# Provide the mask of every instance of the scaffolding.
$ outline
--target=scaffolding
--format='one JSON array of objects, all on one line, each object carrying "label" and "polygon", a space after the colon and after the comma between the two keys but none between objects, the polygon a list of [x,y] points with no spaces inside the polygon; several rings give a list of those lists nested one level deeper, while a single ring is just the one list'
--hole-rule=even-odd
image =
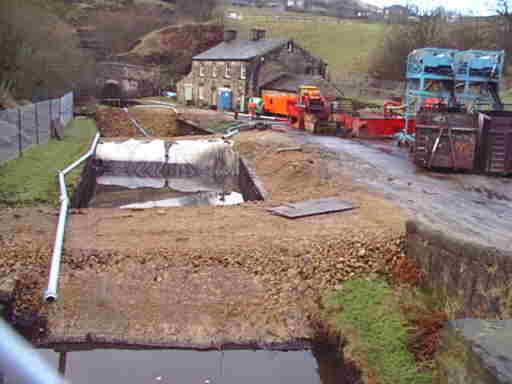
[{"label": "scaffolding", "polygon": [[495,110],[503,109],[499,94],[500,83],[502,79],[505,55],[505,51],[459,51],[451,49],[429,48],[416,49],[409,54],[407,61],[406,118],[406,129],[409,119],[413,119],[421,109],[427,107],[433,108],[438,107],[444,110],[461,111],[470,112],[475,109],[487,106]]}]

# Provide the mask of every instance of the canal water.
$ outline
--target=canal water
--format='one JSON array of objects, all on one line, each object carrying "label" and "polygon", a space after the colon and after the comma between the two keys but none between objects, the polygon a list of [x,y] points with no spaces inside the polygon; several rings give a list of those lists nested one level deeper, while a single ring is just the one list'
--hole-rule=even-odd
[{"label": "canal water", "polygon": [[[310,351],[296,351],[284,352],[261,350],[256,351],[240,350],[203,352],[184,350],[131,350],[98,349],[90,351],[66,352],[65,373],[66,381],[76,384],[108,383],[131,384],[249,384],[312,384],[321,383],[317,361]],[[51,350],[39,350],[40,355],[56,369],[59,365],[59,354]],[[27,384],[7,372],[3,384]]]},{"label": "canal water", "polygon": [[121,175],[111,172],[104,172],[101,176],[97,177],[95,190],[88,207],[103,208],[155,208],[189,206],[206,205],[236,205],[244,202],[243,196],[239,191],[238,178],[233,176],[226,176],[222,178],[214,178],[206,176],[179,178],[147,177],[128,175]]}]

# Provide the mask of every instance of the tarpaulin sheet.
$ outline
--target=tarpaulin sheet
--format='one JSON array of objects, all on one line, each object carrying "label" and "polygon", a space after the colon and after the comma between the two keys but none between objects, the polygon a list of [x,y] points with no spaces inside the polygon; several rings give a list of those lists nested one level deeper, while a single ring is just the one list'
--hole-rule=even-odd
[{"label": "tarpaulin sheet", "polygon": [[43,144],[47,143],[50,139],[51,135],[50,122],[50,101],[45,101],[37,104],[37,112],[39,127],[39,144]]},{"label": "tarpaulin sheet", "polygon": [[61,103],[60,99],[54,99],[56,100],[51,100],[51,119],[54,120],[60,120],[60,114],[61,112],[60,107],[60,103]]},{"label": "tarpaulin sheet", "polygon": [[151,188],[160,189],[165,187],[166,180],[163,178],[141,177],[127,176],[123,176],[103,175],[97,178],[97,183],[103,185],[120,186],[131,189],[144,188]]},{"label": "tarpaulin sheet", "polygon": [[168,152],[169,176],[179,177],[182,176],[192,176],[198,174],[223,175],[237,175],[238,171],[239,159],[238,154],[234,151],[229,143],[223,140],[183,140],[175,142],[171,145]]},{"label": "tarpaulin sheet", "polygon": [[35,110],[35,104],[30,104],[20,108],[21,126],[22,127],[21,132],[22,150],[25,150],[37,143],[37,132]]},{"label": "tarpaulin sheet", "polygon": [[107,161],[130,162],[154,162],[165,163],[166,158],[165,143],[163,140],[156,140],[146,141],[131,139],[123,142],[105,142],[99,143],[96,149],[96,157],[101,160]]},{"label": "tarpaulin sheet", "polygon": [[17,158],[19,155],[19,141],[18,126],[10,124],[2,120],[0,115],[0,162],[11,160]]},{"label": "tarpaulin sheet", "polygon": [[64,125],[67,125],[73,118],[73,93],[67,93],[62,99],[62,107],[61,105],[62,113],[62,118]]},{"label": "tarpaulin sheet", "polygon": [[19,117],[19,113],[17,109],[7,109],[9,110],[0,111],[0,120],[2,120],[7,122],[13,125],[18,126]]},{"label": "tarpaulin sheet", "polygon": [[[0,140],[2,144],[0,151],[6,153],[0,153],[0,161],[9,160],[19,156],[20,140],[20,136],[22,150],[25,150],[36,144],[44,144],[48,142],[51,136],[51,120],[58,121],[65,127],[73,118],[73,94],[71,91],[60,99],[50,100],[24,106],[17,109],[0,110],[0,122],[8,123],[16,128],[16,137],[14,137],[12,132],[13,128],[5,129],[4,131],[0,130]],[[17,156],[12,155],[17,152]]]}]

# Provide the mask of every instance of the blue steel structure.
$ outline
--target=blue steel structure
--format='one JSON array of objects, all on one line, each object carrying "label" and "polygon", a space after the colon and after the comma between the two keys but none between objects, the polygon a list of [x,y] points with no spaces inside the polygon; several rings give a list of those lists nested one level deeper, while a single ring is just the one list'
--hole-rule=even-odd
[{"label": "blue steel structure", "polygon": [[460,103],[467,107],[470,104],[481,104],[492,105],[494,110],[502,110],[503,106],[499,97],[499,85],[503,75],[505,51],[485,51],[471,50],[456,53],[455,58],[455,70],[456,96]]},{"label": "blue steel structure", "polygon": [[493,109],[502,109],[502,104],[499,97],[499,84],[503,75],[505,51],[459,51],[450,49],[428,48],[416,49],[409,54],[407,61],[406,118],[406,130],[408,119],[413,117],[424,105],[427,98],[438,99],[445,106],[451,109],[462,109],[469,110],[471,106],[483,104],[492,105]]},{"label": "blue steel structure", "polygon": [[449,49],[427,48],[415,50],[409,54],[407,62],[407,86],[406,95],[407,117],[413,117],[422,106],[426,98],[436,98],[444,101],[450,106],[456,105],[454,79],[455,71],[454,58],[457,51]]}]

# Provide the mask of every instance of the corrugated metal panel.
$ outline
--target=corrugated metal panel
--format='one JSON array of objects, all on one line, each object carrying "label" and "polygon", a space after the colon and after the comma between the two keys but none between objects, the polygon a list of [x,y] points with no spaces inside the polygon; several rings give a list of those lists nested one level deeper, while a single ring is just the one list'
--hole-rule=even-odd
[{"label": "corrugated metal panel", "polygon": [[[414,156],[415,163],[422,167],[433,168],[441,168],[467,170],[474,170],[477,151],[478,135],[478,124],[477,117],[473,115],[455,113],[451,114],[433,113],[427,113],[425,114],[419,114],[417,118],[415,147]],[[451,130],[452,142],[450,144],[448,127]],[[437,148],[434,154],[433,153],[438,140]],[[440,137],[441,129],[443,131]]]},{"label": "corrugated metal panel", "polygon": [[480,144],[479,162],[481,170],[488,173],[493,173],[508,174],[512,173],[512,112],[504,111],[492,111],[482,113],[479,120],[480,126]]}]

